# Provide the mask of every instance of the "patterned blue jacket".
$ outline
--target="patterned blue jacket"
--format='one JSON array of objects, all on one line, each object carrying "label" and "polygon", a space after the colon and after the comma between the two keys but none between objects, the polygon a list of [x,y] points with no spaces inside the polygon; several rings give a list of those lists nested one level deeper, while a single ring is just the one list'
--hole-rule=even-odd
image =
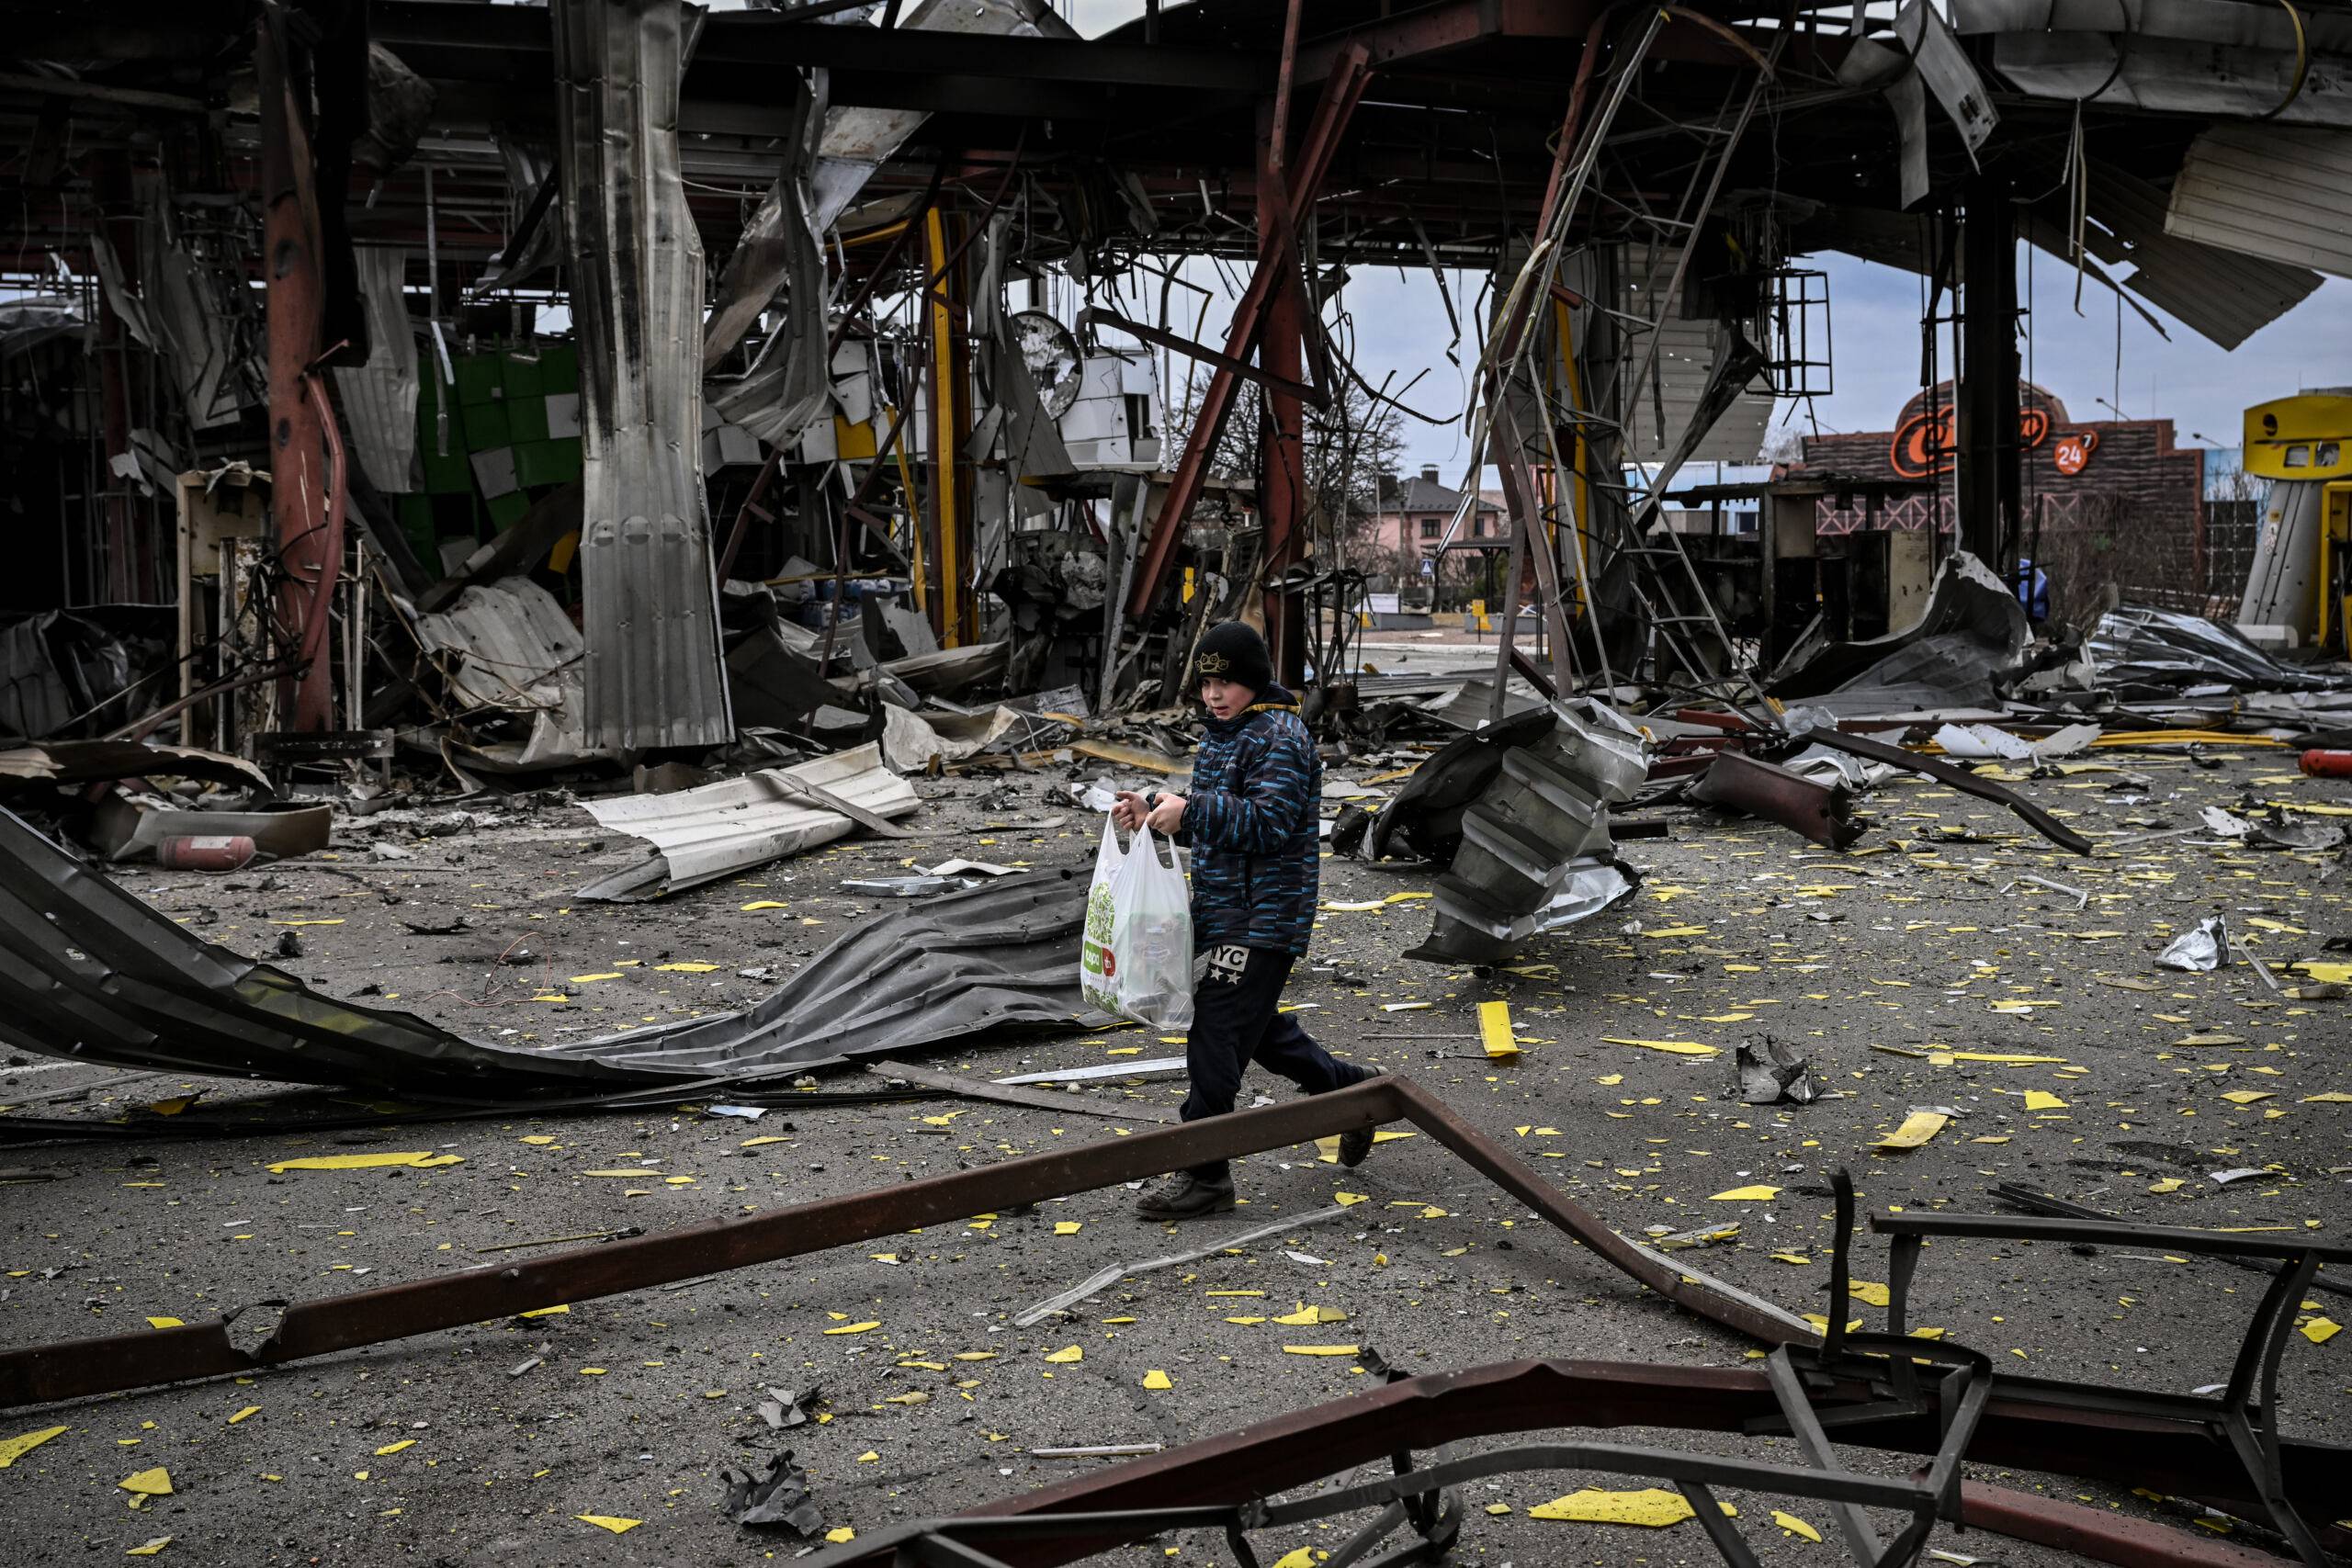
[{"label": "patterned blue jacket", "polygon": [[1320,765],[1316,745],[1297,713],[1296,699],[1279,685],[1269,685],[1257,704],[1229,721],[1205,720],[1205,735],[1197,750],[1177,841],[1191,848],[1192,902],[1196,952],[1235,944],[1306,954],[1318,893]]}]

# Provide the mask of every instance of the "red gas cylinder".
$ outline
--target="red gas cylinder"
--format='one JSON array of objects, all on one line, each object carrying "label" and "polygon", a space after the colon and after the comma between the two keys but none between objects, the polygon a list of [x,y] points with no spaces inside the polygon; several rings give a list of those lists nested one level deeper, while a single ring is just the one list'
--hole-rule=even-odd
[{"label": "red gas cylinder", "polygon": [[248,863],[256,852],[254,839],[243,835],[176,835],[164,839],[157,850],[158,862],[166,868],[215,872],[235,871]]},{"label": "red gas cylinder", "polygon": [[2307,775],[2352,779],[2352,750],[2309,750],[2302,752],[2301,758],[2301,771]]}]

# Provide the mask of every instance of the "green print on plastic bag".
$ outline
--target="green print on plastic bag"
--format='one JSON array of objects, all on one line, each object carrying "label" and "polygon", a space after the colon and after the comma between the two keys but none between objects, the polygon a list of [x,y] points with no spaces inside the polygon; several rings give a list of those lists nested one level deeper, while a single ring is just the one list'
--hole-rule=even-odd
[{"label": "green print on plastic bag", "polygon": [[1081,952],[1081,992],[1087,1003],[1102,1010],[1116,1012],[1115,962],[1110,948],[1116,918],[1115,889],[1100,882],[1090,890]]}]

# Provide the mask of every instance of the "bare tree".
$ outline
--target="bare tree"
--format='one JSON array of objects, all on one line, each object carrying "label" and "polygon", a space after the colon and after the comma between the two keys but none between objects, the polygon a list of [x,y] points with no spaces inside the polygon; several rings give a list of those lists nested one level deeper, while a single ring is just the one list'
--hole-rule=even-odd
[{"label": "bare tree", "polygon": [[[1358,538],[1368,527],[1370,514],[1378,507],[1380,476],[1396,471],[1404,448],[1401,414],[1349,383],[1342,386],[1329,410],[1305,410],[1303,463],[1308,513],[1323,526]],[[1257,403],[1253,388],[1228,416],[1210,458],[1210,473],[1248,483],[1259,479]],[[1170,464],[1188,440],[1207,386],[1206,376],[1192,381],[1183,405],[1170,421],[1164,460]]]}]

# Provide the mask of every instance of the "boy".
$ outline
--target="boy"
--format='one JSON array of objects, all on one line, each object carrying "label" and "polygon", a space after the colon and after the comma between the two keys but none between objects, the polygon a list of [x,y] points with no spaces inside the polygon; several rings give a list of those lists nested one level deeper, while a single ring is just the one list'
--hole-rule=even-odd
[{"label": "boy", "polygon": [[[1318,887],[1320,769],[1315,743],[1298,716],[1295,698],[1273,681],[1265,643],[1254,627],[1235,621],[1212,627],[1202,638],[1195,667],[1199,695],[1207,712],[1205,733],[1195,757],[1191,795],[1120,793],[1113,816],[1127,832],[1144,825],[1190,848],[1194,951],[1207,954],[1206,975],[1197,985],[1186,1057],[1191,1088],[1181,1111],[1184,1122],[1232,1111],[1246,1068],[1252,1060],[1313,1094],[1346,1088],[1376,1075],[1379,1070],[1339,1062],[1277,1006],[1287,975],[1307,947]],[[1148,1221],[1180,1220],[1231,1211],[1237,1200],[1227,1163],[1221,1160],[1173,1173],[1140,1200],[1136,1213]],[[1369,1129],[1342,1135],[1340,1160],[1350,1167],[1362,1163],[1373,1145]]]}]

